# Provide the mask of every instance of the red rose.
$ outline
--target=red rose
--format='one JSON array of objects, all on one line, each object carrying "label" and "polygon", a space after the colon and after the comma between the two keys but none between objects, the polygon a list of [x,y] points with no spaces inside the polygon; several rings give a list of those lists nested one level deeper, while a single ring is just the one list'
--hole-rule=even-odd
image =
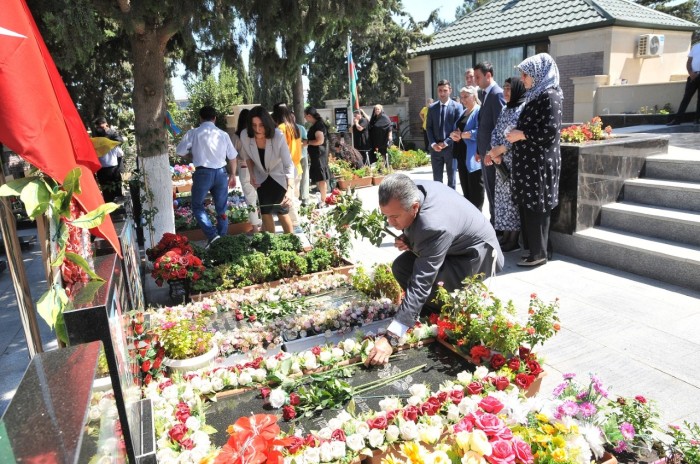
[{"label": "red rose", "polygon": [[404,419],[409,421],[416,422],[419,412],[418,407],[411,405],[404,407],[403,413],[403,417]]},{"label": "red rose", "polygon": [[496,435],[505,427],[505,423],[497,416],[493,414],[488,413],[484,413],[476,417],[475,422],[475,426],[480,429],[490,437],[490,438]]},{"label": "red rose", "polygon": [[180,442],[181,447],[186,450],[190,450],[194,448],[195,444],[194,441],[190,438],[188,438]]},{"label": "red rose", "polygon": [[289,421],[295,418],[297,414],[297,413],[294,407],[290,405],[286,405],[282,407],[283,411],[283,418],[285,421]]},{"label": "red rose", "polygon": [[141,370],[145,373],[149,371],[151,367],[151,361],[147,359],[148,360],[143,361],[143,362],[141,366]]},{"label": "red rose", "polygon": [[376,429],[385,430],[388,425],[388,421],[386,416],[382,415],[378,415],[377,417],[368,420],[367,423],[369,425],[370,429]]},{"label": "red rose", "polygon": [[497,440],[491,443],[492,448],[492,452],[488,459],[491,464],[514,464],[516,456],[511,445],[508,441],[502,440]]},{"label": "red rose", "polygon": [[420,410],[423,415],[433,416],[440,410],[441,404],[438,399],[434,397],[430,397],[428,400],[421,405]]},{"label": "red rose", "polygon": [[487,358],[491,355],[491,351],[488,347],[481,345],[476,345],[470,349],[470,354],[473,359],[474,363],[480,364],[482,359],[483,358]]},{"label": "red rose", "polygon": [[147,385],[151,384],[150,383],[153,379],[152,375],[150,373],[146,375],[144,379],[144,383]]},{"label": "red rose", "polygon": [[504,376],[499,376],[494,379],[493,384],[498,391],[502,391],[506,389],[510,384],[510,382],[508,378]]},{"label": "red rose", "polygon": [[483,390],[483,386],[480,382],[476,381],[469,383],[469,385],[465,388],[467,388],[467,392],[471,395],[476,395],[481,394]]},{"label": "red rose", "polygon": [[305,437],[304,441],[304,445],[308,447],[314,447],[318,446],[319,442],[319,439],[315,436],[311,434],[309,434]]},{"label": "red rose", "polygon": [[291,454],[296,454],[304,446],[305,442],[303,438],[292,435],[287,438],[287,444],[285,447],[289,452]]},{"label": "red rose", "polygon": [[179,443],[185,436],[188,430],[184,424],[176,424],[169,432],[168,434],[172,440]]},{"label": "red rose", "polygon": [[144,326],[141,324],[135,324],[134,326],[134,330],[137,335],[141,335],[142,334],[144,330]]},{"label": "red rose", "polygon": [[519,463],[526,464],[532,464],[534,461],[531,448],[529,444],[518,438],[514,438],[511,443],[516,458]]},{"label": "red rose", "polygon": [[439,315],[436,313],[431,313],[429,317],[429,322],[434,325],[435,323],[436,325],[439,319]]},{"label": "red rose", "polygon": [[488,413],[497,414],[505,407],[499,400],[491,396],[487,396],[481,400],[479,404],[479,407]]},{"label": "red rose", "polygon": [[346,436],[345,432],[341,429],[336,429],[332,432],[331,437],[331,441],[340,441],[345,442],[346,440]]},{"label": "red rose", "polygon": [[388,411],[386,414],[387,422],[389,422],[393,421],[400,411],[399,409],[395,409],[397,410]]},{"label": "red rose", "polygon": [[520,388],[524,390],[530,387],[530,385],[534,382],[535,376],[529,374],[521,373],[516,375],[515,380],[515,384]]},{"label": "red rose", "polygon": [[448,393],[445,391],[441,391],[436,395],[438,400],[442,403],[444,403],[446,400],[448,396]]},{"label": "red rose", "polygon": [[509,369],[510,369],[514,372],[518,372],[519,371],[521,362],[519,358],[515,357],[513,357],[507,362]]},{"label": "red rose", "polygon": [[242,313],[237,311],[235,315],[235,317],[237,321],[241,321],[244,317],[244,315]]},{"label": "red rose", "polygon": [[260,391],[261,393],[262,398],[266,400],[268,398],[271,391],[271,388],[267,387],[262,387]]},{"label": "red rose", "polygon": [[501,354],[495,354],[491,359],[490,363],[493,370],[497,370],[504,366],[506,362],[506,361],[505,357]]},{"label": "red rose", "polygon": [[191,415],[191,411],[189,407],[186,403],[179,403],[176,409],[175,416],[179,422],[183,423],[183,425],[186,421]]},{"label": "red rose", "polygon": [[635,395],[635,400],[636,400],[640,403],[645,404],[647,403],[647,399],[643,396],[641,395],[637,395],[636,397]]},{"label": "red rose", "polygon": [[163,359],[162,357],[157,357],[154,361],[152,365],[152,368],[155,369],[159,369],[162,363]]},{"label": "red rose", "polygon": [[543,370],[538,362],[534,359],[529,359],[526,363],[528,372],[534,376],[536,376],[543,372]]},{"label": "red rose", "polygon": [[300,396],[296,393],[290,393],[289,398],[289,403],[293,406],[298,406],[301,402]]},{"label": "red rose", "polygon": [[518,350],[520,359],[525,360],[528,358],[529,358],[530,353],[530,349],[521,346]]},{"label": "red rose", "polygon": [[473,430],[474,426],[474,422],[472,418],[473,417],[467,416],[454,426],[454,433],[458,433],[463,431],[470,432]]},{"label": "red rose", "polygon": [[321,352],[321,347],[319,346],[314,346],[311,350],[311,351],[315,356],[319,356]]},{"label": "red rose", "polygon": [[450,398],[452,402],[456,405],[460,403],[462,400],[464,396],[464,392],[461,388],[456,390],[452,390],[450,393]]}]

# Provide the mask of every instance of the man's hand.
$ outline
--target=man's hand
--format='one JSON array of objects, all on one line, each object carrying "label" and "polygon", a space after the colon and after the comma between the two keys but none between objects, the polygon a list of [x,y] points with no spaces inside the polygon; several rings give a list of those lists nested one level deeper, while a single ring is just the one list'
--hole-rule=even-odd
[{"label": "man's hand", "polygon": [[228,183],[229,190],[236,187],[236,175],[234,174],[229,174]]},{"label": "man's hand", "polygon": [[432,147],[435,152],[441,152],[444,147],[445,146],[443,142],[438,142],[440,143],[435,143]]},{"label": "man's hand", "polygon": [[402,233],[402,235],[396,238],[395,239],[395,247],[399,249],[401,251],[407,251],[411,249],[406,241],[406,237]]},{"label": "man's hand", "polygon": [[373,365],[380,365],[388,363],[389,358],[393,352],[393,349],[386,337],[380,337],[375,340],[375,344],[373,348],[370,352],[368,357],[365,363],[366,366]]}]

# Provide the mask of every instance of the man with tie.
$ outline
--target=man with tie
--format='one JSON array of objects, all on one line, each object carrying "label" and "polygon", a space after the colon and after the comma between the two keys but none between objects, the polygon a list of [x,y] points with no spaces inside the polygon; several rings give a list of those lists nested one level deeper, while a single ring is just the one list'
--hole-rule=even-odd
[{"label": "man with tie", "polygon": [[433,175],[433,180],[443,183],[443,170],[447,171],[448,186],[455,190],[456,187],[456,163],[454,163],[452,151],[453,143],[449,136],[463,109],[462,105],[450,99],[451,91],[451,83],[445,79],[438,81],[437,88],[438,101],[429,106],[426,128],[430,150]]},{"label": "man with tie", "polygon": [[[477,154],[475,158],[479,163],[491,149],[491,136],[503,108],[505,101],[502,88],[493,80],[493,67],[490,62],[485,61],[477,64],[474,68],[474,75],[477,84],[483,91],[481,108],[479,114],[479,130],[477,134]],[[494,195],[495,187],[495,167],[492,162],[489,166],[482,162],[482,171],[484,186],[489,203],[490,221],[493,226],[495,217],[494,205],[495,201]]]}]

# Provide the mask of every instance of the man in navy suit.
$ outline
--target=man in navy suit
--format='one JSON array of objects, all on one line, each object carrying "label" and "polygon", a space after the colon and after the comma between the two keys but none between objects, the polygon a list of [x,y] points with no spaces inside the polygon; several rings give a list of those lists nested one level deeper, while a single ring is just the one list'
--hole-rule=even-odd
[{"label": "man in navy suit", "polygon": [[456,189],[456,164],[453,160],[453,143],[449,136],[452,129],[463,110],[462,105],[450,99],[451,91],[451,85],[449,81],[444,79],[439,81],[437,87],[438,101],[432,104],[428,110],[426,130],[430,148],[433,180],[443,183],[443,171],[446,167],[449,188]]},{"label": "man in navy suit", "polygon": [[[477,64],[474,68],[475,79],[478,86],[483,90],[482,103],[479,115],[479,129],[477,133],[477,154],[475,159],[479,162],[484,158],[491,148],[491,136],[504,105],[505,101],[502,88],[493,80],[493,67],[490,62],[485,61]],[[489,204],[490,219],[492,226],[495,220],[494,199],[495,181],[495,166],[482,163],[482,171],[484,186]]]}]

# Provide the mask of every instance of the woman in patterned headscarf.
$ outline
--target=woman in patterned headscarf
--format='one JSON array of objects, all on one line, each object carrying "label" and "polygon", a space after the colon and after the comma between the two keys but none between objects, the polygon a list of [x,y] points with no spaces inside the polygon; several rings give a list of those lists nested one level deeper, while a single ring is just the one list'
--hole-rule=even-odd
[{"label": "woman in patterned headscarf", "polygon": [[530,267],[546,264],[549,253],[549,230],[551,210],[558,205],[559,183],[561,167],[560,136],[563,97],[559,82],[559,72],[556,64],[550,55],[543,53],[526,59],[517,66],[521,73],[521,78],[527,90],[525,97],[525,104],[520,114],[516,128],[508,133],[506,138],[512,145],[513,156],[512,175],[513,199],[521,205],[523,230],[529,246],[529,256],[516,263],[520,266]]}]

